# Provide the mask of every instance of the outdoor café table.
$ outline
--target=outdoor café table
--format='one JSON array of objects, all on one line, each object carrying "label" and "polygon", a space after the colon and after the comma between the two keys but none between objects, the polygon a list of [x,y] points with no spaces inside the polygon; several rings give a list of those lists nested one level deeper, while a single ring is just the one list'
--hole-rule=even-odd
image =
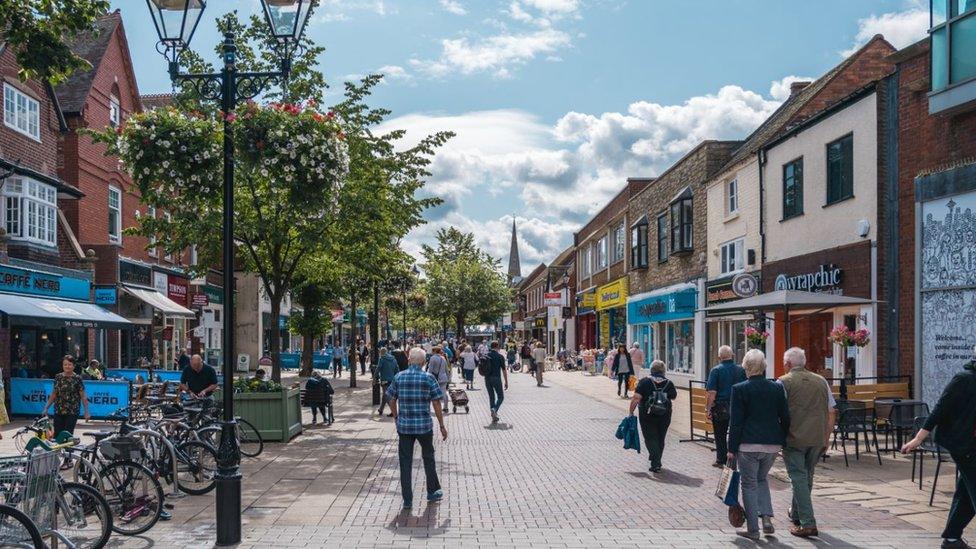
[{"label": "outdoor caf\u00e9 table", "polygon": [[907,408],[925,405],[924,401],[907,399],[896,399],[876,399],[874,402],[876,418],[881,418],[886,420],[886,427],[890,430],[894,430],[896,435],[896,440],[898,448],[902,447],[903,439],[903,431],[914,428],[914,417],[901,417],[908,411],[900,411],[895,409]]}]

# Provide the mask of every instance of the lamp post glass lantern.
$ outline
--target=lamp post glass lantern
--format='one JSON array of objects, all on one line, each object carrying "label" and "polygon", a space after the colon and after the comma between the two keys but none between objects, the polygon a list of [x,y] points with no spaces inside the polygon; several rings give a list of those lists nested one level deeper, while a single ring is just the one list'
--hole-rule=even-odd
[{"label": "lamp post glass lantern", "polygon": [[[223,67],[219,73],[186,74],[179,71],[179,56],[187,49],[206,5],[206,0],[147,0],[147,4],[159,37],[158,49],[169,62],[169,72],[173,82],[190,82],[202,99],[219,102],[224,113],[233,113],[239,101],[252,99],[274,82],[286,84],[290,70],[291,55],[297,48],[316,0],[261,0],[271,33],[279,46],[276,50],[281,70],[268,72],[245,72],[236,70],[237,49],[234,32],[225,32],[222,53]],[[240,451],[237,440],[233,401],[233,364],[227,357],[232,356],[235,345],[234,304],[234,280],[233,269],[235,250],[233,237],[234,217],[234,162],[233,127],[230,117],[225,116],[223,124],[223,210],[222,253],[224,314],[222,335],[223,413],[220,444],[217,450],[216,495],[217,545],[232,545],[241,541],[241,492]]]}]

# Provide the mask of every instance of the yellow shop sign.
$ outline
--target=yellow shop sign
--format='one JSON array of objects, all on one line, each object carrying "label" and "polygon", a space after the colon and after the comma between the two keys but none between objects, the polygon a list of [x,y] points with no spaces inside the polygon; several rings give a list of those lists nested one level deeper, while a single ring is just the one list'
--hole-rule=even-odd
[{"label": "yellow shop sign", "polygon": [[624,277],[598,288],[596,294],[596,310],[604,310],[624,306],[628,295],[628,278]]}]

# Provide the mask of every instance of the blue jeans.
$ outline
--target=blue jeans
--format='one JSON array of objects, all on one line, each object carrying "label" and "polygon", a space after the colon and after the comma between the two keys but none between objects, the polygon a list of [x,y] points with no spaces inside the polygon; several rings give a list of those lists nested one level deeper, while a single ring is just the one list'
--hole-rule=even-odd
[{"label": "blue jeans", "polygon": [[501,405],[504,399],[504,394],[502,381],[502,377],[485,377],[485,385],[488,393],[490,409],[497,412]]},{"label": "blue jeans", "polygon": [[777,454],[761,452],[741,452],[737,454],[737,464],[740,476],[743,503],[748,531],[753,532],[759,532],[759,516],[773,517],[773,512],[767,475],[775,461]]}]

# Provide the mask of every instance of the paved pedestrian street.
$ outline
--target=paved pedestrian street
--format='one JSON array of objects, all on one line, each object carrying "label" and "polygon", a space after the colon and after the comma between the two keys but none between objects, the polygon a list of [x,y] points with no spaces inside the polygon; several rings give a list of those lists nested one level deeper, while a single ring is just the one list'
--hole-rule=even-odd
[{"label": "paved pedestrian street", "polygon": [[[337,383],[336,422],[332,427],[314,426],[287,445],[270,444],[258,459],[245,460],[243,547],[721,547],[754,545],[751,541],[736,538],[727,520],[726,509],[713,495],[719,471],[711,467],[712,453],[698,443],[681,443],[676,432],[669,437],[662,474],[648,474],[646,452],[625,451],[614,435],[625,401],[615,399],[608,381],[575,373],[553,373],[539,389],[528,375],[514,374],[497,425],[490,424],[485,390],[471,391],[471,412],[447,415],[448,441],[436,443],[438,467],[446,497],[440,504],[427,505],[419,449],[415,453],[415,509],[402,512],[394,427],[391,418],[378,418],[369,404],[369,387],[347,390],[345,378]],[[816,494],[815,504],[822,535],[818,542],[790,537],[785,515],[791,493],[786,482],[772,480],[777,536],[757,545],[769,547],[937,547],[938,531],[925,528],[857,499]],[[179,499],[171,522],[161,523],[145,537],[113,538],[113,547],[199,547],[213,544],[213,494]],[[685,409],[677,406],[676,431]],[[610,393],[607,397],[593,398],[596,390]]]}]

